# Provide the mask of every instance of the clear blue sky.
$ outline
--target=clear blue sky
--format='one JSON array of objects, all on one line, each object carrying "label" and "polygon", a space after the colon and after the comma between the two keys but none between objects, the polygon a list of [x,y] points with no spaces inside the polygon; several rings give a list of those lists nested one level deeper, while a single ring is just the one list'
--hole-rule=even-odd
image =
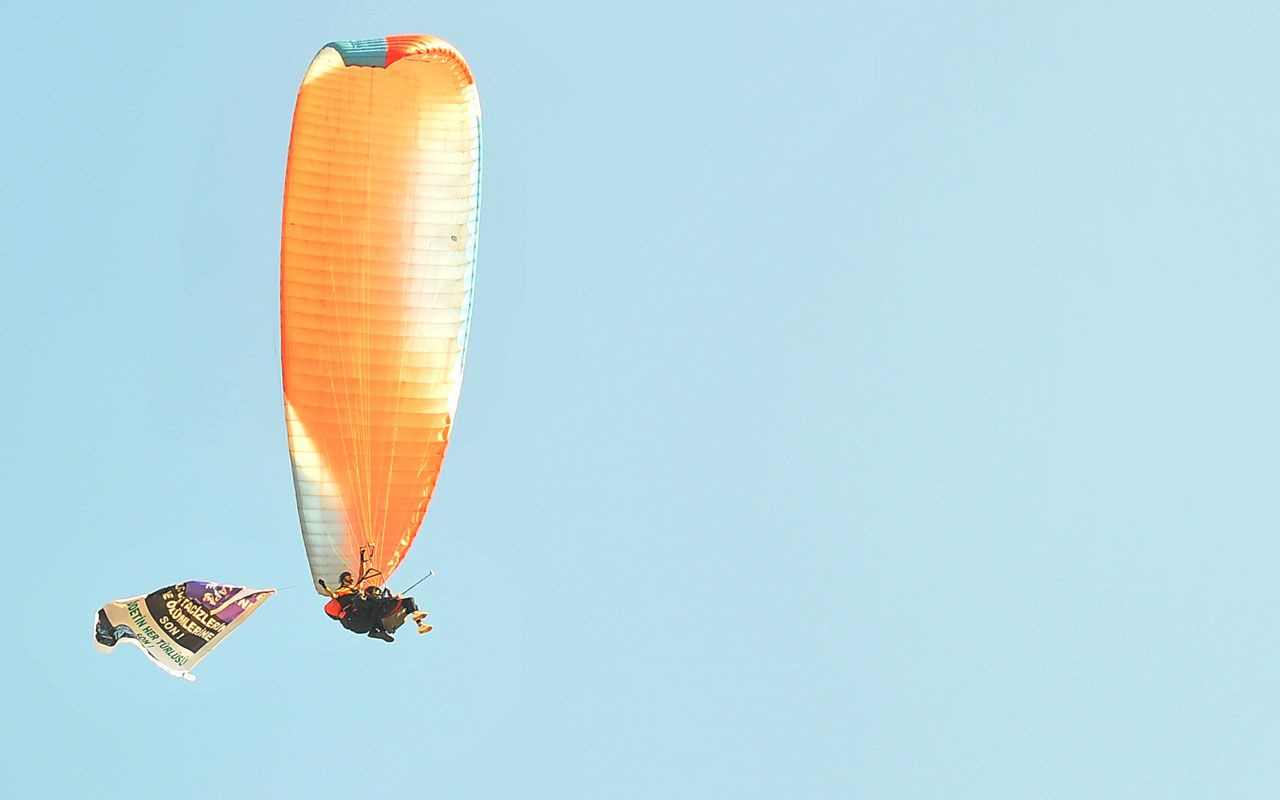
[{"label": "clear blue sky", "polygon": [[[3,353],[0,490],[10,560],[0,742],[5,792],[92,799],[136,796],[566,798],[1273,798],[1280,795],[1277,364],[1280,16],[1274,3],[860,4],[722,2],[292,3],[6,5],[0,129]],[[293,499],[280,403],[277,281],[281,191],[293,96],[311,56],[328,40],[412,32],[441,35],[468,55],[482,92],[486,140],[480,269],[467,378],[452,447],[425,530],[400,577],[438,570],[419,595],[439,629],[389,646],[337,630],[310,589]],[[102,657],[91,648],[91,615],[102,602],[191,577],[287,588],[200,667],[195,685],[168,678],[132,650]],[[387,738],[348,740],[372,722]]]}]

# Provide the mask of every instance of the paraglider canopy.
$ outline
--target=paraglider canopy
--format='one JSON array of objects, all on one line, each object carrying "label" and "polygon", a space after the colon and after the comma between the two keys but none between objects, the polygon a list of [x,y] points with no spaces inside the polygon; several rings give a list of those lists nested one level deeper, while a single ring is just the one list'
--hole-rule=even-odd
[{"label": "paraglider canopy", "polygon": [[313,580],[335,581],[342,570],[384,585],[409,551],[432,498],[450,436],[461,387],[471,312],[480,198],[480,106],[471,70],[457,49],[436,37],[416,35],[336,42],[321,48],[304,77],[295,108],[285,183],[281,257],[281,339],[285,414],[300,522]]}]

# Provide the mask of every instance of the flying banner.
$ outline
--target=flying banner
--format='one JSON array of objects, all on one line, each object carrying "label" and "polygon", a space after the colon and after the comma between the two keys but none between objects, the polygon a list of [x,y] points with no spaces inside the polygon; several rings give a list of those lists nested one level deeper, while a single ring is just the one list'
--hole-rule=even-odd
[{"label": "flying banner", "polygon": [[159,589],[147,595],[119,600],[107,604],[97,612],[95,628],[95,647],[104,652],[111,652],[118,643],[126,642],[141,648],[153,663],[171,675],[193,681],[197,678],[190,670],[275,593],[274,589],[253,589],[203,581],[188,581]]}]

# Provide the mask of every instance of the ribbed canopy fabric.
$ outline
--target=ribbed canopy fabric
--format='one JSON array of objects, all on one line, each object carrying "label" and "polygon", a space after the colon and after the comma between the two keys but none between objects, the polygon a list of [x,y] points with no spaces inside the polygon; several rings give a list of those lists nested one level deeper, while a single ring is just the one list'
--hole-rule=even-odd
[{"label": "ribbed canopy fabric", "polygon": [[321,49],[305,75],[296,103],[285,182],[281,256],[281,340],[285,412],[301,528],[313,577],[335,585],[340,571],[360,572],[362,548],[379,574],[369,582],[384,584],[404,558],[424,519],[448,444],[463,375],[477,247],[481,150],[479,97],[468,64],[450,44],[431,36],[399,36],[333,43]]}]

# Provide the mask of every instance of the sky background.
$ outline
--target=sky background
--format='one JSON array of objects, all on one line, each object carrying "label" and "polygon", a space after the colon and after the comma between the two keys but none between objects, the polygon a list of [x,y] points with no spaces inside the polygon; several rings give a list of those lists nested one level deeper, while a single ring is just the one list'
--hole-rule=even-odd
[{"label": "sky background", "polygon": [[[432,3],[4,4],[6,79],[0,85],[2,386],[0,484],[8,562],[0,765],[12,796],[107,798],[142,796],[564,798],[1273,798],[1280,795],[1277,364],[1280,12],[1274,3],[720,3]],[[312,55],[329,40],[412,32],[443,36],[470,59],[484,105],[485,159],[479,273],[465,390],[439,490],[398,584],[438,571],[417,593],[438,630],[388,645],[339,630],[309,586],[286,453],[279,371],[278,262],[282,183],[294,95]],[[105,657],[92,649],[91,616],[102,603],[190,578],[285,588],[184,682],[167,677],[131,648]]]}]

